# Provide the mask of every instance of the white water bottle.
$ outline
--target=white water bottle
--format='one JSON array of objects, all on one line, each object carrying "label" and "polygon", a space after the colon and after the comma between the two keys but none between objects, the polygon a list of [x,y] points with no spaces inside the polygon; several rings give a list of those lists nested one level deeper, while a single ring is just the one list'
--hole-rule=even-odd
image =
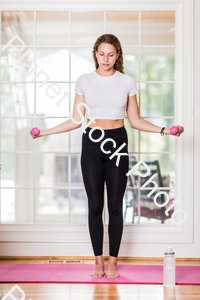
[{"label": "white water bottle", "polygon": [[174,287],[175,285],[175,253],[170,245],[166,249],[166,250],[164,253],[163,271],[163,285],[166,287]]}]

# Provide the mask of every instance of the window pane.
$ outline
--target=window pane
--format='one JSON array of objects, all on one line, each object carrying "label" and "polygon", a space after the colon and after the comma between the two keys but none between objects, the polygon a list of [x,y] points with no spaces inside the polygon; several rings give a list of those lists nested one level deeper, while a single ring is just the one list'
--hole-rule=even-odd
[{"label": "window pane", "polygon": [[[161,136],[161,134],[159,133],[145,132],[141,131],[141,143],[140,148],[141,152],[158,152],[171,151],[175,151],[175,140],[177,137],[171,135],[167,135]],[[170,128],[174,123],[174,119],[163,119],[143,118],[146,120],[155,125],[162,127]]]},{"label": "window pane", "polygon": [[[36,149],[37,153],[38,151],[51,152],[69,152],[69,132],[61,132],[63,133],[49,135],[40,137],[35,139]],[[55,118],[56,119],[50,118],[38,118],[36,119],[35,120],[35,127],[38,127],[38,129],[43,130],[49,129],[57,126],[67,121],[69,119]]]},{"label": "window pane", "polygon": [[124,125],[127,132],[128,138],[128,151],[129,153],[134,152],[138,152],[138,130],[132,128],[128,119],[126,117],[124,120]]},{"label": "window pane", "polygon": [[34,84],[30,83],[19,83],[15,84],[7,83],[2,83],[1,86],[1,116],[5,116],[20,117],[32,116],[34,112]]},{"label": "window pane", "polygon": [[[130,223],[135,224],[139,222],[138,213],[139,215],[139,204],[140,206],[140,224],[148,224],[152,223],[156,224],[167,223],[172,223],[171,219],[171,215],[173,212],[173,208],[170,212],[168,217],[165,214],[165,210],[171,205],[175,195],[173,190],[174,184],[174,173],[173,171],[174,155],[168,155],[142,154],[140,158],[142,160],[148,165],[151,171],[150,175],[145,177],[141,177],[136,174],[136,172],[133,172],[128,176],[127,187],[124,198],[123,208],[124,210],[124,223]],[[154,196],[161,191],[166,192],[169,197],[170,201],[162,208],[154,203]],[[152,180],[158,183],[158,187],[164,187],[167,189],[159,189],[154,192],[151,196],[147,196],[155,186],[153,184],[149,184],[145,187],[152,188],[148,190],[144,188],[143,190],[139,189],[151,176],[156,173],[158,174]],[[138,161],[137,156],[131,157],[129,156],[129,171]],[[157,199],[157,204],[163,204],[167,199],[166,195],[162,193]],[[169,160],[170,157],[171,161],[171,168],[165,168],[166,165],[165,160]],[[140,168],[140,172],[146,174],[147,170],[141,163]],[[139,196],[139,191],[140,193],[140,199]],[[171,190],[168,188],[172,188]]]},{"label": "window pane", "polygon": [[161,176],[164,176],[169,175],[169,187],[173,187],[174,189],[175,183],[175,154],[154,154],[149,153],[147,154],[141,154],[140,159],[144,161],[144,162],[149,161],[151,162],[157,160],[159,163]]},{"label": "window pane", "polygon": [[175,43],[175,11],[150,11],[146,10],[141,12],[141,44],[144,45],[174,45]]},{"label": "window pane", "polygon": [[[30,47],[26,48],[25,48],[20,52],[16,52],[18,51],[9,47],[2,51],[1,52],[1,80],[4,81],[31,81],[34,77],[33,73],[29,74],[29,76],[28,77],[28,73],[32,71],[32,67],[34,70],[34,66],[33,64],[30,60],[34,60],[34,49]],[[21,49],[21,47],[19,47],[15,49]]]},{"label": "window pane", "polygon": [[139,79],[139,48],[133,48],[123,47],[123,57],[124,73],[129,75],[134,78],[135,81],[138,81]]},{"label": "window pane", "polygon": [[7,118],[5,119],[1,119],[1,151],[33,151],[33,140],[30,134],[30,130],[34,127],[33,119],[17,118],[15,119]]},{"label": "window pane", "polygon": [[118,37],[122,46],[125,45],[135,45],[139,44],[139,12],[137,11],[112,11],[108,10],[107,12],[106,10],[106,31],[107,33],[111,33]]},{"label": "window pane", "polygon": [[[152,223],[158,225],[165,223],[171,223],[170,217],[173,211],[174,210],[170,211],[169,217],[165,215],[165,211],[172,203],[171,201],[174,200],[174,162],[174,155],[158,154],[142,154],[140,158],[143,161],[148,165],[151,171],[151,174],[145,177],[141,177],[133,172],[133,177],[137,184],[139,183],[140,189],[140,199],[139,196],[139,191],[134,193],[135,201],[141,200],[135,205],[135,215],[138,216],[139,212],[139,208],[138,204],[140,205],[140,224],[148,224]],[[153,174],[157,175],[151,180],[156,182],[159,188],[155,190],[155,192],[148,196],[148,195],[156,185],[150,183],[142,189],[141,188],[144,184]],[[160,207],[154,202],[154,198],[157,193],[162,191],[161,195],[157,195],[157,203],[160,205],[165,203],[169,196],[169,200],[164,207]],[[147,169],[141,163],[140,168],[140,173],[146,173]],[[162,190],[162,187],[167,188]],[[135,221],[138,220],[135,216],[135,219]],[[166,194],[162,193],[165,192]],[[166,193],[168,196],[167,198]]]},{"label": "window pane", "polygon": [[144,81],[152,81],[150,80],[159,81],[173,81],[174,79],[175,60],[174,53],[174,49],[172,46],[171,48],[167,47],[161,47],[163,48],[157,47],[159,48],[141,48],[141,80]]},{"label": "window pane", "polygon": [[36,81],[68,81],[69,79],[69,49],[67,48],[48,48],[50,47],[46,48],[37,47],[36,50],[36,54],[37,74]]},{"label": "window pane", "polygon": [[87,198],[86,193],[84,189],[72,189],[71,192],[71,222],[69,222],[73,225],[86,225],[88,221],[88,211]]},{"label": "window pane", "polygon": [[64,116],[69,117],[69,84],[67,83],[48,83],[44,84],[38,83],[36,85],[36,115],[47,117],[45,116],[66,117]]},{"label": "window pane", "polygon": [[81,161],[80,163],[81,158],[81,154],[76,154],[78,155],[71,155],[71,186],[74,187],[83,187],[83,180],[81,170]]},{"label": "window pane", "polygon": [[69,187],[68,182],[68,155],[62,154],[56,154],[52,153],[46,154],[47,153],[43,154],[36,154],[36,185],[40,187]]},{"label": "window pane", "polygon": [[33,197],[34,193],[33,189],[7,189],[1,188],[1,223],[6,224],[4,223],[10,224],[29,223],[33,223],[34,221],[34,204]]},{"label": "window pane", "polygon": [[[33,45],[34,41],[34,11],[5,11],[1,12],[1,20],[2,24],[1,31],[1,44],[4,45],[8,43],[13,37],[16,34],[22,39],[24,44],[27,45]],[[14,45],[22,45],[22,42],[18,39],[12,41],[13,46]]]},{"label": "window pane", "polygon": [[36,222],[39,223],[68,223],[69,221],[69,204],[68,189],[37,189],[36,192],[37,209],[36,218]]},{"label": "window pane", "polygon": [[149,116],[153,117],[154,116],[174,116],[174,84],[170,84],[166,83],[161,84],[141,83],[141,99],[140,112],[142,117]]},{"label": "window pane", "polygon": [[36,14],[36,44],[39,45],[65,45],[69,43],[69,12],[67,11],[37,11]]},{"label": "window pane", "polygon": [[74,153],[80,153],[82,148],[82,135],[86,133],[83,133],[82,131],[83,127],[85,127],[87,123],[87,122],[84,121],[81,127],[71,131],[70,133],[71,135],[71,152]]},{"label": "window pane", "polygon": [[[138,207],[138,195],[137,197],[138,189],[138,180],[134,175],[132,171],[127,178],[127,183],[125,192],[123,200],[123,219],[125,224],[134,224],[138,222],[137,216],[135,213],[135,207]],[[138,162],[138,155],[129,153],[129,171],[131,170],[134,165]]]},{"label": "window pane", "polygon": [[33,187],[33,156],[32,154],[24,153],[17,153],[11,154],[13,153],[6,154],[2,153],[1,156],[2,160],[1,175],[1,186],[4,187]]},{"label": "window pane", "polygon": [[71,79],[72,81],[76,81],[79,76],[85,73],[88,73],[92,72],[95,68],[95,64],[93,58],[92,51],[92,47],[88,48],[80,47],[82,48],[75,48],[75,47],[71,49]]},{"label": "window pane", "polygon": [[103,34],[104,28],[104,12],[102,11],[86,11],[82,10],[84,11],[72,11],[71,14],[71,44],[74,45],[93,45],[98,37]]}]

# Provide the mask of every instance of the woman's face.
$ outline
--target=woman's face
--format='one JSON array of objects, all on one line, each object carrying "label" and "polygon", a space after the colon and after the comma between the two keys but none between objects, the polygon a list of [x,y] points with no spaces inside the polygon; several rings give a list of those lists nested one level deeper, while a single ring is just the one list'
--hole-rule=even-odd
[{"label": "woman's face", "polygon": [[114,67],[115,62],[119,56],[119,52],[118,55],[115,48],[112,44],[105,43],[101,43],[98,47],[98,51],[96,53],[96,57],[100,68],[101,68],[104,70],[108,70]]}]

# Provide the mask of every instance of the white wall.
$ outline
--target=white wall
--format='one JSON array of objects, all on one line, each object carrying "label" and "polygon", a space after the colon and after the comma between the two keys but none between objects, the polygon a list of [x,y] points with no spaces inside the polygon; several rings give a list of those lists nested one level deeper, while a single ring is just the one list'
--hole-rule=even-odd
[{"label": "white wall", "polygon": [[200,0],[194,0],[194,245],[198,246],[199,252],[198,257],[200,257],[200,121],[199,117],[200,113],[200,103],[199,99],[200,95],[200,83],[199,85],[200,77],[200,38],[199,40],[200,34],[200,17],[199,19],[200,11]]}]

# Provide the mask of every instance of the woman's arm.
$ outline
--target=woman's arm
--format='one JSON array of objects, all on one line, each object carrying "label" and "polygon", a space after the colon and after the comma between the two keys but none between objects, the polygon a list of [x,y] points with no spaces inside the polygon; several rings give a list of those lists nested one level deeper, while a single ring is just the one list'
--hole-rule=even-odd
[{"label": "woman's arm", "polygon": [[[132,127],[141,131],[156,133],[160,133],[160,132],[163,127],[162,127],[155,125],[144,119],[140,116],[140,119],[134,124],[136,125]],[[163,133],[168,135],[169,133],[170,135],[170,128],[165,128],[163,132]]]},{"label": "woman's arm", "polygon": [[[40,130],[40,132],[39,134],[35,136],[30,132],[30,133],[33,138],[37,138],[39,137],[48,135],[61,133],[73,130],[78,128],[81,127],[81,124],[77,124],[75,123],[70,119],[52,128],[44,130]],[[80,122],[81,120],[80,114],[77,111],[77,105],[80,103],[84,103],[84,95],[75,94],[75,98],[73,108],[73,112],[72,116],[75,121]],[[82,113],[83,117],[85,114],[85,108],[82,104],[79,109]]]},{"label": "woman's arm", "polygon": [[[162,127],[155,125],[147,121],[140,116],[139,109],[137,102],[136,94],[132,96],[129,96],[128,100],[127,109],[127,116],[129,120],[131,127],[137,129],[141,131],[156,133],[160,133]],[[180,136],[180,135],[184,130],[182,126],[177,126],[179,130],[179,131],[176,135],[176,136]],[[171,134],[170,132],[170,128],[165,128],[164,130],[164,134]]]}]

